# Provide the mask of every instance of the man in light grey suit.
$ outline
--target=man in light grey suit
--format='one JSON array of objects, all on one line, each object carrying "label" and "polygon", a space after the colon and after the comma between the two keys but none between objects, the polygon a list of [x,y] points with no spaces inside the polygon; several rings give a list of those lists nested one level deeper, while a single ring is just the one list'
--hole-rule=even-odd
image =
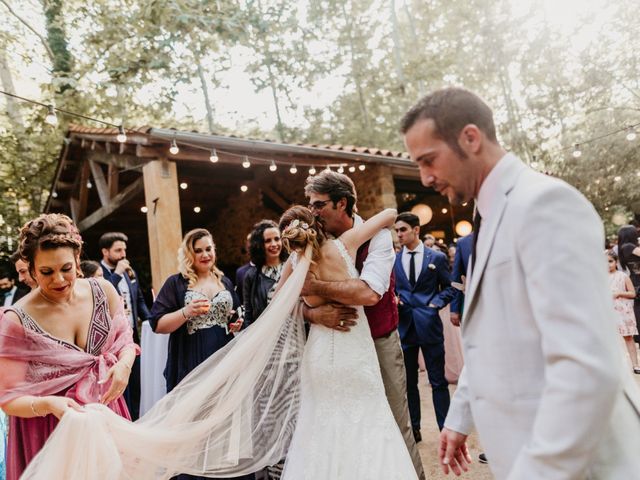
[{"label": "man in light grey suit", "polygon": [[426,96],[404,116],[402,129],[409,154],[419,167],[422,183],[445,195],[453,205],[476,199],[478,229],[470,263],[462,324],[465,365],[440,437],[440,458],[443,472],[467,470],[470,458],[464,441],[475,425],[497,480],[567,480],[640,478],[640,393],[623,361],[622,352],[616,338],[614,314],[603,254],[604,236],[602,223],[591,204],[580,193],[566,183],[531,170],[514,155],[506,152],[497,141],[491,110],[479,97],[465,90],[453,87]]}]

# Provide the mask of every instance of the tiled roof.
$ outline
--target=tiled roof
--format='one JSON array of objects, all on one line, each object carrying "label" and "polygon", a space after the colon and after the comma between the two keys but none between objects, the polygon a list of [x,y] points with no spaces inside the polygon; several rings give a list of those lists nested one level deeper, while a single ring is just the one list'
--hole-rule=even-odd
[{"label": "tiled roof", "polygon": [[[361,147],[350,145],[340,145],[296,143],[297,146],[329,150],[334,151],[365,154],[405,159],[409,159],[408,153],[404,152],[366,147]],[[109,128],[93,127],[75,124],[70,124],[68,128],[70,133],[100,135],[118,135],[118,128]],[[150,126],[142,126],[133,128],[126,128],[127,133],[136,133],[146,135],[154,128]],[[243,140],[255,140],[233,135],[227,137]],[[282,143],[267,139],[261,140],[275,144]],[[200,132],[190,132],[194,134]]]}]

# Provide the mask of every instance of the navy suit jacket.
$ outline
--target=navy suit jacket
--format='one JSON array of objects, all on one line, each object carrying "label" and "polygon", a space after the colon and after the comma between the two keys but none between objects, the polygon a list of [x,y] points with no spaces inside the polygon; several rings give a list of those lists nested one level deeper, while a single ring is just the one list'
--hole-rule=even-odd
[{"label": "navy suit jacket", "polygon": [[[451,280],[454,282],[462,283],[462,277],[467,275],[468,264],[472,251],[474,233],[472,233],[460,239],[459,239],[456,245],[456,251],[452,271],[452,276]],[[462,291],[456,290],[456,294],[451,302],[451,313],[461,313],[464,302],[464,294]]]},{"label": "navy suit jacket", "polygon": [[[406,346],[414,345],[440,343],[444,341],[442,322],[437,311],[444,307],[451,301],[455,294],[455,289],[449,285],[451,281],[447,257],[442,253],[425,247],[421,269],[416,269],[419,273],[414,287],[412,288],[402,265],[402,256],[404,249],[396,256],[395,268],[396,284],[396,292],[400,299],[399,310],[399,324],[398,328],[402,344]],[[428,307],[432,303],[436,308]]]},{"label": "navy suit jacket", "polygon": [[[137,277],[133,281],[125,273],[124,278],[128,285],[131,298],[131,306],[133,317],[136,321],[139,317],[142,321],[148,320],[151,316],[150,312],[145,302]],[[104,278],[113,284],[120,295],[121,293],[118,286],[123,277],[123,276],[113,272],[113,273],[101,263],[100,263],[103,270]],[[132,325],[134,341],[139,344],[140,342],[139,333],[136,325]]]}]

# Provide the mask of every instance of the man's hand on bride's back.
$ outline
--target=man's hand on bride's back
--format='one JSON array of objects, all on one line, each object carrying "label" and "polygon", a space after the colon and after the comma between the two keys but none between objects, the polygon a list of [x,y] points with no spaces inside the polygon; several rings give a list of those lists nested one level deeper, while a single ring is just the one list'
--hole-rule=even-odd
[{"label": "man's hand on bride's back", "polygon": [[314,308],[305,306],[304,313],[305,318],[311,323],[317,324],[343,332],[347,332],[358,323],[356,321],[358,317],[356,308],[337,303],[327,303]]}]

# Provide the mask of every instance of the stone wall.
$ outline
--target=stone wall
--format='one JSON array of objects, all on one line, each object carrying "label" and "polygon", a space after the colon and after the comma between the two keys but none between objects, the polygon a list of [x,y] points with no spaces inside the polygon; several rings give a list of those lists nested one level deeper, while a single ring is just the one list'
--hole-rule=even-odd
[{"label": "stone wall", "polygon": [[[206,227],[211,231],[215,241],[220,265],[237,266],[245,263],[249,260],[242,252],[246,237],[256,222],[264,218],[273,220],[277,222],[282,212],[267,207],[271,202],[265,202],[259,186],[255,184],[244,194],[238,189],[238,193],[229,197],[225,205],[221,205],[214,221]],[[370,165],[363,171],[357,171],[349,174],[356,186],[358,197],[358,206],[360,215],[366,218],[385,208],[397,208],[395,190],[390,167],[381,165]],[[307,168],[300,168],[295,175],[290,174],[287,169],[282,168],[262,180],[290,204],[308,204],[304,194],[304,185],[307,174]],[[233,271],[227,271],[228,276],[233,277]]]}]

